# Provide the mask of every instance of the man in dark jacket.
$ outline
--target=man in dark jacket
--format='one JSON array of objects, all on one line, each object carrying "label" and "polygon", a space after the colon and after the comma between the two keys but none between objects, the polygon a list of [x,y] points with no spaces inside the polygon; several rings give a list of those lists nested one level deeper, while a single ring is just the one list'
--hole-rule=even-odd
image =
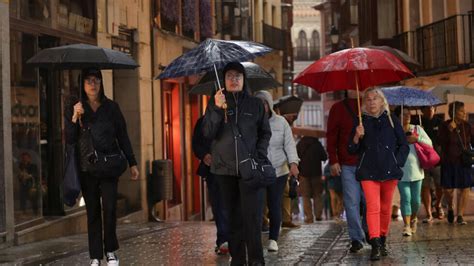
[{"label": "man in dark jacket", "polygon": [[313,202],[316,221],[322,221],[323,205],[323,200],[322,195],[324,190],[322,176],[322,169],[321,162],[326,161],[327,159],[327,154],[318,138],[305,136],[298,142],[297,147],[298,155],[301,159],[300,164],[300,177],[303,200],[303,204],[305,219],[305,223],[314,223],[313,214],[313,208],[311,202],[313,198]]},{"label": "man in dark jacket", "polygon": [[212,211],[217,231],[217,235],[215,253],[224,255],[228,253],[228,214],[223,205],[220,192],[219,187],[214,175],[210,171],[210,166],[212,161],[211,150],[211,141],[205,138],[202,133],[202,123],[203,117],[200,117],[196,123],[192,140],[192,145],[195,156],[200,160],[200,162],[197,173],[201,177],[206,181]]},{"label": "man in dark jacket", "polygon": [[238,129],[241,137],[250,153],[254,154],[257,160],[267,160],[267,151],[271,135],[271,131],[262,100],[252,96],[246,91],[245,80],[245,68],[239,63],[235,62],[227,64],[223,71],[225,82],[225,89],[220,89],[210,101],[207,107],[203,123],[203,134],[207,139],[212,139],[211,152],[212,157],[211,172],[215,175],[220,187],[224,204],[229,211],[230,230],[229,241],[229,247],[232,259],[231,265],[239,265],[246,264],[253,265],[264,264],[263,250],[261,240],[261,219],[260,206],[263,202],[263,188],[254,188],[243,182],[239,172],[237,149],[237,143],[235,137],[234,130]]}]

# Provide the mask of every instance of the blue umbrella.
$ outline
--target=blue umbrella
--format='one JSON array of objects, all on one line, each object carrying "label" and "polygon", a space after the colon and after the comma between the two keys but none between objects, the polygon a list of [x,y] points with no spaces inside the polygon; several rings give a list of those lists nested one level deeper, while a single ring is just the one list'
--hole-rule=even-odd
[{"label": "blue umbrella", "polygon": [[420,89],[410,87],[399,86],[389,87],[381,88],[387,100],[390,105],[395,105],[416,107],[427,106],[433,106],[437,105],[442,104],[441,100],[428,91],[424,91]]},{"label": "blue umbrella", "polygon": [[213,69],[217,74],[217,69],[223,68],[227,63],[237,61],[239,62],[248,61],[255,58],[255,57],[263,55],[272,51],[272,49],[264,45],[258,43],[245,41],[230,41],[211,39],[207,39],[195,48],[185,53],[171,62],[157,78],[158,79],[174,78],[199,74]]}]

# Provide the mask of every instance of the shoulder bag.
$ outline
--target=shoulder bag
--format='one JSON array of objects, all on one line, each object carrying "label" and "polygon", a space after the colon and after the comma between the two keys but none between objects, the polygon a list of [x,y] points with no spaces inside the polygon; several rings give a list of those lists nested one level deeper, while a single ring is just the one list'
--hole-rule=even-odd
[{"label": "shoulder bag", "polygon": [[472,166],[474,163],[474,151],[469,143],[469,146],[466,137],[464,123],[463,126],[463,130],[464,142],[463,142],[459,133],[460,130],[456,130],[462,149],[462,156],[461,160],[462,164],[466,167],[472,167]]},{"label": "shoulder bag", "polygon": [[[439,163],[440,159],[440,157],[433,147],[424,143],[418,142],[417,141],[414,145],[416,153],[420,163],[421,168],[425,169],[426,170],[434,168]],[[418,134],[417,130],[418,126],[416,126],[415,125],[414,132],[417,136]]]}]

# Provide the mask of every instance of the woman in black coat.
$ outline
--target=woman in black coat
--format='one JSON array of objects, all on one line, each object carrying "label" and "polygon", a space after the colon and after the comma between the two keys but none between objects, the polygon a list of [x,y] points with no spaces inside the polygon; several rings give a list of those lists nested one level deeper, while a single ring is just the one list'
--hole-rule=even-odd
[{"label": "woman in black coat", "polygon": [[402,127],[399,120],[394,116],[390,115],[386,99],[382,91],[376,88],[371,88],[366,91],[363,98],[363,105],[364,112],[362,124],[355,127],[349,142],[349,152],[353,154],[359,154],[359,163],[356,172],[356,177],[361,183],[365,195],[367,207],[367,221],[370,239],[369,241],[372,246],[371,260],[379,260],[381,255],[387,257],[387,252],[385,244],[387,234],[388,235],[391,218],[392,202],[393,194],[399,180],[403,175],[402,169],[409,153],[409,147]]},{"label": "woman in black coat", "polygon": [[[113,160],[124,154],[129,165],[132,180],[137,180],[139,175],[137,164],[126,129],[126,123],[117,103],[105,97],[102,81],[102,76],[100,70],[94,69],[87,69],[82,71],[82,100],[78,102],[71,108],[67,108],[64,119],[66,135],[66,142],[73,145],[77,145],[82,133],[81,128],[90,128],[95,156],[91,155],[87,159],[92,165],[97,159],[97,154],[101,154],[110,160]],[[89,253],[92,265],[99,265],[105,252],[107,265],[119,265],[119,260],[115,253],[119,247],[116,232],[116,213],[118,182],[119,176],[112,176],[108,177],[100,176],[86,169],[85,163],[80,163],[80,178],[82,194],[86,203],[88,230]],[[102,210],[104,225],[102,229]],[[104,237],[102,240],[102,232],[104,232]],[[79,161],[84,162],[80,157]]]}]

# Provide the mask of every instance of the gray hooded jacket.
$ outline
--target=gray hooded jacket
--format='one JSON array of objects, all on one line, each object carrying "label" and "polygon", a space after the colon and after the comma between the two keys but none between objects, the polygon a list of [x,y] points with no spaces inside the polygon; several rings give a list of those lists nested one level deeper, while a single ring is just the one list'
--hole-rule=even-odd
[{"label": "gray hooded jacket", "polygon": [[271,113],[269,120],[272,136],[271,136],[268,148],[268,157],[276,171],[278,177],[289,174],[289,164],[294,163],[298,164],[299,158],[297,153],[296,146],[290,126],[284,117],[276,114],[273,110],[273,102],[272,95],[266,91],[258,91],[255,96],[266,101],[270,107]]}]

